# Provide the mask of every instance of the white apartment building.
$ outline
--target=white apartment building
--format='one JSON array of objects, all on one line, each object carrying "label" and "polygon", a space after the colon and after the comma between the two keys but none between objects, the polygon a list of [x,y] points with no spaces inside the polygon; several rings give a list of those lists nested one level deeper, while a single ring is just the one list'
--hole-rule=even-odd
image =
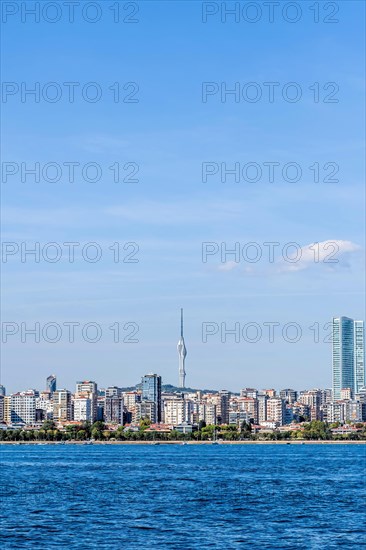
[{"label": "white apartment building", "polygon": [[122,394],[124,406],[126,410],[130,413],[131,413],[133,422],[138,418],[140,418],[141,411],[140,410],[136,410],[136,408],[141,401],[141,392],[133,391],[129,392],[123,392]]},{"label": "white apartment building", "polygon": [[78,381],[76,385],[75,397],[79,395],[86,396],[91,400],[91,417],[90,421],[94,422],[97,418],[97,399],[98,395],[97,390],[97,383],[93,381]]},{"label": "white apartment building", "polygon": [[267,405],[267,417],[266,422],[274,422],[280,424],[278,425],[283,425],[285,420],[285,402],[280,398],[276,397],[268,398]]},{"label": "white apartment building", "polygon": [[302,391],[299,397],[299,402],[310,407],[310,420],[322,420],[321,407],[323,400],[322,390],[316,389],[307,391],[303,392]]},{"label": "white apartment building", "polygon": [[326,410],[327,416],[327,421],[330,423],[338,422],[342,423],[351,421],[354,422],[363,422],[363,416],[362,403],[358,401],[354,400],[340,400],[338,401],[329,403]]},{"label": "white apartment building", "polygon": [[49,392],[41,392],[39,396],[39,397],[36,398],[36,409],[39,409],[44,411],[44,418],[47,419],[52,419],[53,415],[53,406],[51,398],[50,400],[50,396]]},{"label": "white apartment building", "polygon": [[198,409],[198,417],[199,421],[203,421],[208,425],[215,425],[217,422],[217,407],[215,404],[211,403],[200,403]]},{"label": "white apartment building", "polygon": [[36,393],[32,390],[27,390],[29,391],[19,392],[11,395],[10,404],[11,411],[10,416],[11,416],[10,421],[13,423],[34,424],[36,419]]},{"label": "white apartment building", "polygon": [[93,413],[92,400],[89,396],[89,394],[78,394],[74,399],[74,416],[73,414],[74,421],[88,421],[93,422]]},{"label": "white apartment building", "polygon": [[240,390],[240,397],[247,397],[251,398],[256,399],[258,394],[258,390],[253,388],[244,388]]},{"label": "white apartment building", "polygon": [[163,413],[164,423],[173,425],[174,426],[181,424],[184,422],[188,422],[189,416],[189,407],[190,403],[184,399],[180,398],[176,399],[163,399]]},{"label": "white apartment building", "polygon": [[155,402],[146,400],[141,402],[136,403],[132,412],[132,422],[135,424],[139,423],[140,420],[147,418],[153,423],[157,423],[156,410],[156,406]]},{"label": "white apartment building", "polygon": [[353,397],[353,392],[351,388],[342,388],[340,392],[340,399],[343,400],[351,400]]},{"label": "white apartment building", "polygon": [[258,424],[258,401],[256,398],[248,397],[241,397],[236,399],[236,404],[238,412],[246,412],[254,424]]},{"label": "white apartment building", "polygon": [[257,397],[258,405],[258,424],[262,425],[267,419],[267,402],[269,398],[266,394],[262,393],[258,393]]}]

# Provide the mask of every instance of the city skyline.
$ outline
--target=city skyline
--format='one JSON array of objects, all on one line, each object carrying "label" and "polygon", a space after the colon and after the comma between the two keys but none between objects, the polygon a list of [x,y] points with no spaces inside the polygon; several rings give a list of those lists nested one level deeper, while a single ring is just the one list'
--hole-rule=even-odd
[{"label": "city skyline", "polygon": [[2,68],[1,103],[1,275],[0,444],[4,463],[1,488],[5,547],[34,549],[155,548],[195,549],[268,548],[356,548],[361,546],[366,432],[365,313],[365,3],[358,0],[222,0],[115,0],[77,1],[2,0],[0,4]]},{"label": "city skyline", "polygon": [[[365,385],[365,344],[364,321],[358,320],[355,321],[348,317],[342,316],[332,318],[332,322],[328,323],[331,327],[330,332],[328,326],[326,336],[328,345],[330,344],[328,355],[327,375],[322,379],[326,381],[322,383],[314,383],[310,386],[320,388],[335,388],[335,371],[334,352],[335,346],[334,344],[336,332],[334,327],[338,320],[344,320],[352,323],[352,341],[350,345],[351,353],[351,357],[346,359],[349,361],[348,372],[352,374],[344,379],[347,383],[346,387],[350,387],[355,391]],[[181,384],[182,379],[181,375],[183,366],[184,375],[183,379],[185,382],[185,367],[184,360],[186,355],[186,351],[183,333],[183,308],[181,308],[181,321],[180,325],[181,335],[177,346],[178,352],[178,379],[176,382],[175,379],[173,366],[167,376],[160,370],[162,378],[167,380],[167,384],[183,388]],[[246,379],[247,386],[260,387],[273,387],[278,388],[287,386],[299,388],[304,387],[309,387],[309,382],[308,378],[302,383],[290,383],[292,378],[288,379],[276,376],[279,371],[276,371],[275,375],[269,378],[269,383],[267,384],[256,381],[256,377],[249,371],[247,376],[242,376],[242,380]],[[235,387],[228,385],[223,377],[224,384],[216,385],[210,382],[210,377],[204,379],[202,384],[195,384],[194,380],[202,379],[201,373],[192,367],[188,387],[193,388],[225,388],[235,393],[239,391],[242,385],[237,380]],[[323,336],[319,330],[319,324],[308,327],[309,335],[311,331],[315,346],[319,346],[319,341]],[[125,381],[121,386],[128,387],[136,385],[136,381],[130,373],[127,377],[123,377]],[[17,391],[18,385],[6,384],[3,375],[0,381],[2,384]],[[102,384],[102,386],[107,387],[119,380],[104,376],[111,381]],[[230,330],[226,327],[227,337],[232,339],[234,330]],[[105,373],[105,368],[103,374],[97,371],[95,376],[89,376],[89,378],[98,378]],[[52,384],[52,379],[54,375],[49,375],[47,379],[47,384]],[[191,359],[191,365],[197,366],[194,356]],[[63,380],[65,380],[64,387],[68,387],[70,385],[63,375]],[[337,396],[341,388],[340,383],[336,383],[338,390]],[[84,368],[85,377],[87,378],[88,371]],[[23,387],[33,387],[28,384]],[[180,347],[183,341],[183,348]],[[227,344],[223,345],[224,350]],[[43,377],[38,374],[38,378]],[[229,345],[233,343],[229,341]],[[159,370],[156,368],[151,370]],[[155,363],[158,365],[159,361]]]},{"label": "city skyline", "polygon": [[[345,316],[332,318],[332,372],[332,391],[335,399],[340,399],[341,393],[344,389],[349,389],[353,396],[366,387],[365,346],[364,320],[355,320]],[[185,385],[185,363],[186,351],[183,333],[183,307],[180,311],[180,337],[177,347],[179,359],[178,376],[178,383],[176,387],[183,391],[188,391]],[[148,374],[143,377],[141,385],[143,396],[145,393],[147,401],[154,401],[156,396],[161,394],[162,376],[158,376],[158,384],[156,380],[156,374]],[[56,374],[47,376],[46,383],[46,389],[52,395],[56,388]],[[76,392],[90,391],[89,387],[92,382],[78,382]],[[157,418],[161,418],[161,411],[158,407],[153,414]],[[4,395],[5,388],[2,384],[0,394]],[[233,393],[238,393],[234,390],[229,390]],[[233,331],[226,331],[232,335]],[[207,385],[202,389],[208,389]]]},{"label": "city skyline", "polygon": [[[284,20],[234,23],[232,15],[222,24],[219,13],[203,24],[200,2],[172,2],[158,10],[152,1],[140,5],[139,24],[109,24],[105,18],[94,25],[81,21],[37,24],[31,15],[23,25],[19,11],[4,24],[3,69],[8,81],[34,89],[37,80],[42,90],[49,81],[59,83],[63,97],[54,103],[33,96],[9,95],[3,105],[3,161],[17,173],[6,178],[2,209],[3,239],[12,251],[3,264],[3,320],[33,327],[35,323],[99,323],[104,331],[100,343],[84,343],[77,328],[74,345],[62,338],[58,343],[22,344],[20,330],[2,346],[2,370],[7,386],[16,388],[19,377],[28,387],[35,369],[40,381],[55,369],[70,384],[76,371],[81,378],[103,376],[105,385],[121,376],[128,385],[134,383],[133,369],[147,364],[175,384],[177,367],[177,310],[184,308],[189,369],[186,382],[199,387],[211,378],[213,387],[235,387],[238,379],[248,379],[248,384],[271,382],[329,385],[329,343],[313,343],[313,333],[307,328],[319,322],[323,339],[329,332],[321,328],[335,315],[363,318],[364,193],[363,4],[358,1],[341,10],[341,24],[314,23],[312,10],[306,9],[300,22],[292,24]],[[201,323],[298,322],[304,334],[299,343],[222,344],[214,339],[201,343]],[[203,96],[205,81],[226,91],[252,82],[262,98],[257,102],[236,101],[235,94]],[[139,344],[114,344],[110,325],[137,322]],[[202,257],[203,242],[234,250],[240,243],[240,261],[232,254]],[[100,102],[85,101],[81,93],[87,82],[95,82],[103,89]],[[293,241],[303,252],[297,265],[284,261],[282,252]],[[284,100],[286,85],[294,81],[303,94],[297,103]],[[137,103],[122,102],[126,82],[138,84]],[[78,82],[73,103],[68,101],[66,82]],[[113,83],[120,84],[120,103],[114,103]],[[268,242],[276,243],[273,263],[268,257]],[[277,83],[273,103],[268,99],[270,82]],[[69,261],[69,248],[63,243],[75,243],[74,261]],[[84,168],[93,162],[102,174],[94,183],[95,170]],[[250,56],[239,46],[244,38],[250,46]],[[323,101],[337,87],[333,102]],[[70,163],[76,163],[73,179],[69,176]],[[40,179],[32,173],[39,162]],[[62,253],[60,261],[52,262],[59,249]],[[98,251],[102,253],[99,261],[90,262]],[[120,181],[116,181],[116,162],[120,169]],[[40,258],[25,252],[38,249]],[[93,33],[97,27],[99,39],[96,44]],[[116,263],[116,243],[121,243]],[[248,243],[257,243],[243,254]],[[58,170],[61,180],[52,182]]]},{"label": "city skyline", "polygon": [[133,389],[125,389],[115,386],[98,389],[98,382],[90,380],[76,381],[75,392],[65,388],[57,388],[56,375],[51,375],[53,379],[52,390],[48,388],[49,376],[46,381],[47,389],[42,391],[33,389],[7,394],[4,387],[0,386],[0,429],[15,429],[18,425],[42,427],[43,422],[52,421],[63,426],[69,423],[102,422],[116,426],[143,425],[148,420],[153,426],[170,425],[183,430],[182,433],[191,433],[201,421],[211,425],[218,424],[223,425],[234,424],[239,428],[243,422],[248,422],[262,430],[267,428],[274,429],[290,424],[315,420],[330,422],[366,422],[366,384],[357,393],[350,387],[342,388],[339,395],[335,396],[333,390],[316,388],[299,390],[292,388],[273,389],[242,388],[238,394],[224,389],[215,392],[196,390],[188,390],[184,392],[178,388],[162,388],[162,380],[160,375],[151,373],[142,376],[141,383]]}]

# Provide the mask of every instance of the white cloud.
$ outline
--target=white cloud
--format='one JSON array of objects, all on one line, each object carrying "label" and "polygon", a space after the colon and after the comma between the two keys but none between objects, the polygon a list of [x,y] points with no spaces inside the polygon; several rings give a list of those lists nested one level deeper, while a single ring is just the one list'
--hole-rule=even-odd
[{"label": "white cloud", "polygon": [[310,243],[302,247],[294,243],[294,246],[288,248],[284,256],[280,261],[278,265],[280,272],[291,272],[304,270],[309,268],[313,265],[321,263],[330,268],[334,268],[335,266],[346,262],[346,257],[351,253],[358,251],[362,247],[350,241],[336,239]]},{"label": "white cloud", "polygon": [[269,263],[268,250],[263,250],[262,259],[256,263],[246,264],[244,260],[240,262],[236,262],[232,260],[219,264],[216,268],[218,271],[227,272],[237,269],[241,274],[267,276],[274,273],[296,272],[305,270],[317,265],[322,264],[327,268],[333,270],[337,267],[350,267],[350,255],[362,249],[358,244],[345,240],[334,239],[319,242],[315,242],[302,246],[298,243],[294,242],[281,244],[274,248],[274,261]]},{"label": "white cloud", "polygon": [[223,263],[218,266],[218,270],[221,271],[230,271],[234,269],[240,265],[237,262],[233,261],[229,261],[224,263]]}]

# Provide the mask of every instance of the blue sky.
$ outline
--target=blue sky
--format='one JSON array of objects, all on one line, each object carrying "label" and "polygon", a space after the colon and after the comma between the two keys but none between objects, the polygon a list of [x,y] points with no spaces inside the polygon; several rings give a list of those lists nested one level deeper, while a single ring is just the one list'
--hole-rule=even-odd
[{"label": "blue sky", "polygon": [[[74,263],[68,263],[65,250],[60,263],[21,261],[18,253],[3,264],[3,321],[28,324],[77,321],[98,323],[104,331],[100,342],[91,345],[78,334],[71,344],[65,332],[59,342],[21,343],[19,332],[3,346],[2,381],[9,390],[43,387],[46,375],[56,372],[60,386],[73,388],[76,379],[96,379],[101,386],[135,384],[145,372],[159,372],[167,384],[178,380],[179,307],[184,307],[188,386],[237,389],[244,387],[330,387],[331,352],[329,342],[314,343],[312,325],[319,323],[322,341],[330,331],[322,328],[335,314],[363,318],[364,179],[364,3],[339,1],[338,24],[313,23],[310,2],[301,2],[303,18],[291,25],[279,15],[271,25],[265,17],[253,25],[244,21],[221,23],[219,14],[202,23],[200,2],[139,2],[138,24],[112,23],[109,2],[100,3],[103,18],[93,25],[76,15],[73,25],[64,17],[57,23],[21,21],[18,13],[3,24],[3,80],[19,84],[79,82],[97,82],[104,94],[98,103],[87,103],[77,91],[75,103],[68,103],[65,86],[59,103],[21,101],[18,93],[2,104],[3,160],[17,165],[56,162],[99,163],[104,176],[95,184],[81,180],[79,171],[74,183],[69,182],[65,170],[59,182],[20,180],[19,173],[2,182],[3,241],[32,243],[97,242],[104,254],[98,263],[87,263],[77,251]],[[269,242],[297,242],[303,249],[303,259],[295,268],[277,256],[273,265],[263,257],[259,263],[220,261],[219,254],[202,263],[202,242],[238,243]],[[294,184],[279,177],[270,184],[264,175],[257,183],[212,177],[202,182],[202,162],[235,164],[296,162],[302,169],[302,178]],[[202,343],[202,322],[236,324],[258,323],[264,331],[258,343],[220,341],[220,333]],[[257,82],[264,94],[259,102],[221,100],[218,93],[202,103],[202,82],[226,82],[227,88]],[[266,99],[264,82],[280,82],[278,90],[291,81],[301,87],[302,97],[296,104],[284,100],[279,92],[272,104]],[[109,246],[116,242],[138,242],[138,263],[114,263]],[[139,324],[139,343],[113,343],[110,324],[132,322]],[[338,264],[313,263],[308,245],[336,241]],[[138,82],[138,103],[115,103],[108,87],[115,83]],[[109,166],[117,162],[139,164],[138,183],[114,182]],[[314,182],[310,166],[317,162],[322,167],[330,161],[339,165],[338,183]],[[310,86],[319,81],[322,100],[325,82],[338,84],[337,103],[314,102]],[[281,328],[291,321],[302,327],[302,336],[295,344],[284,341]],[[274,343],[270,343],[262,323],[281,323]]]}]

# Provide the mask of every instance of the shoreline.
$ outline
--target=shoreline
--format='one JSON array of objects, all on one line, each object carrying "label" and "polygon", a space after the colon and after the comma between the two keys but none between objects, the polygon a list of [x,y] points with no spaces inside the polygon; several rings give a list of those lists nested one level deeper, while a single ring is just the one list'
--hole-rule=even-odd
[{"label": "shoreline", "polygon": [[[54,442],[55,441],[0,441],[0,445],[53,445],[85,445],[89,446],[94,445],[174,445],[212,445],[214,443],[210,441],[186,441],[176,440],[174,441],[93,441],[92,443],[84,441]],[[281,440],[277,441],[224,441],[215,443],[218,445],[310,445],[318,444],[322,445],[327,444],[334,445],[341,444],[366,444],[366,440],[306,440],[292,441]]]}]

